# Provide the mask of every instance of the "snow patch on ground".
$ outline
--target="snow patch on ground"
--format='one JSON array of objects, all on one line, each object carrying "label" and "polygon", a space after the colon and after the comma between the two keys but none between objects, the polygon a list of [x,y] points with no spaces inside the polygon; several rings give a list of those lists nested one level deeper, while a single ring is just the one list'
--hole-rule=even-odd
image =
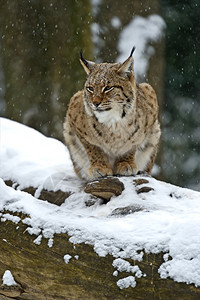
[{"label": "snow patch on ground", "polygon": [[[67,149],[63,144],[53,139],[47,138],[38,132],[25,126],[6,119],[0,118],[1,141],[0,158],[0,214],[1,222],[8,220],[17,224],[21,221],[27,225],[27,232],[35,236],[34,243],[39,246],[43,238],[48,239],[48,246],[53,248],[54,234],[67,233],[70,237],[70,241],[75,244],[84,243],[92,245],[95,252],[102,257],[109,254],[113,256],[114,276],[118,276],[121,272],[127,272],[130,276],[123,279],[118,279],[117,284],[120,288],[134,287],[139,278],[146,275],[137,266],[133,266],[127,260],[128,258],[142,262],[144,252],[151,253],[164,253],[164,262],[160,265],[159,272],[161,278],[169,277],[179,282],[192,283],[200,287],[200,193],[155,180],[148,176],[149,186],[154,189],[149,193],[137,194],[133,181],[133,177],[123,177],[119,179],[124,183],[125,189],[121,195],[113,198],[105,205],[96,204],[90,207],[85,206],[85,202],[90,200],[90,195],[83,192],[83,182],[77,179],[74,173]],[[31,186],[53,190],[74,191],[61,206],[42,201],[19,189]],[[125,207],[140,207],[139,211],[125,216],[113,215],[113,210]],[[6,185],[4,181],[9,179],[18,184],[13,185],[17,190]],[[15,216],[15,212],[22,212],[28,216],[22,220]],[[5,242],[9,243],[7,236],[1,237]]]}]

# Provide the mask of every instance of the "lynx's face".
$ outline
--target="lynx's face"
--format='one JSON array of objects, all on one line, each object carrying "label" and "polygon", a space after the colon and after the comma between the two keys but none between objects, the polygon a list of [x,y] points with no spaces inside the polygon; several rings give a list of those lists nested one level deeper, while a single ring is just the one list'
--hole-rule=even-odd
[{"label": "lynx's face", "polygon": [[88,75],[84,88],[84,98],[86,110],[95,115],[99,122],[105,122],[111,119],[114,121],[118,121],[124,118],[128,112],[133,110],[134,104],[134,85],[135,81],[132,69],[133,65],[133,60],[131,56],[128,62],[128,66],[120,63],[113,64],[109,63],[95,64],[95,63],[86,61],[82,63]]}]

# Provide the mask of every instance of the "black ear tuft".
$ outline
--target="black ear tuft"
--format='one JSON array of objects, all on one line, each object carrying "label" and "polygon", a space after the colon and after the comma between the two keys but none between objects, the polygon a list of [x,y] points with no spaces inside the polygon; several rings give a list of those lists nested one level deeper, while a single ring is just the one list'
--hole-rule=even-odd
[{"label": "black ear tuft", "polygon": [[88,63],[87,60],[84,59],[82,53],[82,48],[80,51],[80,58],[83,63],[88,67]]},{"label": "black ear tuft", "polygon": [[132,56],[134,51],[135,51],[135,48],[137,47],[133,46],[133,48],[132,48],[130,56]]},{"label": "black ear tuft", "polygon": [[83,60],[82,52],[82,48],[80,51],[80,59]]}]

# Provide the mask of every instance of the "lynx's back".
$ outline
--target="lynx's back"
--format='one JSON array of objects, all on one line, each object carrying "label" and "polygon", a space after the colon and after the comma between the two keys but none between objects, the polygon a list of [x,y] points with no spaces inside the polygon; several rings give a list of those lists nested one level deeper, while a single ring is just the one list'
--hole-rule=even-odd
[{"label": "lynx's back", "polygon": [[136,83],[133,71],[133,59],[132,57],[133,49],[130,56],[123,64],[119,63],[107,63],[97,64],[86,60],[81,56],[81,62],[88,76],[83,90],[78,92],[71,98],[64,126],[64,135],[67,147],[68,147],[75,170],[78,176],[84,179],[89,180],[109,175],[116,175],[127,176],[134,175],[139,171],[145,171],[150,173],[154,163],[157,151],[160,135],[160,126],[158,120],[158,106],[155,92],[151,86],[145,83],[137,85]]}]

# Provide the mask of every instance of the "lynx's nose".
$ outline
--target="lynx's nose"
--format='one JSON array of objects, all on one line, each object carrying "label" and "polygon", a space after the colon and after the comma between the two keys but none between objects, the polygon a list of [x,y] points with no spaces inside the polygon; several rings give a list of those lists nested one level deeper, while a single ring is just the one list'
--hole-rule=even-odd
[{"label": "lynx's nose", "polygon": [[99,97],[97,96],[93,98],[93,104],[96,108],[97,107],[101,104],[102,99]]}]

